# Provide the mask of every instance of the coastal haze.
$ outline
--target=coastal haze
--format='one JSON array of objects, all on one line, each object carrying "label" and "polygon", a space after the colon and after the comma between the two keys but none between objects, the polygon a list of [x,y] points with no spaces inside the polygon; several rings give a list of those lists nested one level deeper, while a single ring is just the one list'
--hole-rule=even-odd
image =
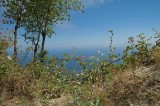
[{"label": "coastal haze", "polygon": [[[160,15],[156,12],[160,10],[159,0],[82,0],[85,7],[83,10],[84,12],[80,11],[76,12],[74,11],[70,11],[71,21],[58,22],[55,26],[55,30],[54,28],[55,33],[51,39],[49,38],[46,39],[45,49],[49,51],[49,55],[54,55],[59,57],[65,53],[70,54],[75,47],[76,55],[83,55],[87,57],[94,55],[97,55],[97,51],[99,50],[107,55],[109,48],[110,38],[111,34],[107,31],[112,29],[114,34],[113,39],[113,46],[118,47],[116,53],[122,53],[126,46],[128,42],[128,37],[133,36],[133,37],[143,32],[146,36],[150,36],[154,34],[152,28],[160,29],[159,23],[160,21]],[[29,46],[24,43],[24,39],[22,36],[18,36],[18,41],[19,39],[18,46],[19,50],[25,51],[25,47]],[[6,28],[13,29],[14,24],[9,26],[7,25],[1,24],[1,27]],[[21,35],[25,32],[22,27],[18,30],[18,34]],[[9,51],[11,56],[14,49],[10,48]],[[2,7],[1,11],[5,10]],[[1,14],[1,19],[3,18]]]}]

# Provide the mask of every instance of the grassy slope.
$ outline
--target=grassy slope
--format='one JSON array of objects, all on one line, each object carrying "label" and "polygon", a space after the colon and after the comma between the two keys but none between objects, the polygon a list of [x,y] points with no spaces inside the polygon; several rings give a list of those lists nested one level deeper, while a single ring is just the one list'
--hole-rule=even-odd
[{"label": "grassy slope", "polygon": [[39,106],[44,105],[44,106],[48,105],[52,106],[53,105],[62,106],[67,104],[72,106],[83,105],[89,106],[92,104],[96,105],[109,106],[127,106],[132,104],[139,105],[144,104],[150,106],[160,105],[158,102],[160,102],[160,87],[159,89],[160,83],[160,54],[159,49],[154,51],[153,50],[154,64],[138,67],[130,65],[124,68],[117,68],[117,66],[111,66],[107,68],[108,73],[105,77],[105,81],[101,82],[102,78],[100,72],[90,76],[97,80],[93,82],[92,80],[84,81],[80,80],[76,81],[71,78],[63,78],[59,76],[54,73],[48,72],[46,68],[43,64],[39,63],[31,63],[25,68],[20,67],[11,60],[6,59],[5,55],[0,55],[0,64],[1,64],[0,68],[2,72],[0,79],[0,93],[1,95],[0,100],[0,104],[5,106],[12,106],[16,105],[23,106],[34,106],[32,105]]}]

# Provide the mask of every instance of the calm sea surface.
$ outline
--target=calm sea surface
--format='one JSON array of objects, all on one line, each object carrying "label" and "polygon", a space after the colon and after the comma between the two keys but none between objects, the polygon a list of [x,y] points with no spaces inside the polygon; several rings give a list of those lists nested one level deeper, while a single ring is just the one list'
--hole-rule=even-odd
[{"label": "calm sea surface", "polygon": [[[66,49],[62,50],[48,50],[49,53],[48,56],[54,56],[59,58],[62,59],[64,58],[64,55],[65,53],[69,55],[70,57],[73,53],[74,54],[73,58],[78,56],[80,56],[78,55],[83,56],[83,59],[85,56],[85,58],[87,61],[89,65],[90,60],[87,60],[91,56],[99,57],[101,60],[103,57],[102,55],[102,52],[105,57],[109,56],[108,55],[108,50],[104,48],[100,48],[102,49],[80,49],[70,50]],[[72,60],[70,61],[66,64],[66,66],[67,70],[76,71],[80,71],[82,70],[79,64],[78,65],[78,61]],[[31,52],[25,59],[24,61],[25,53],[21,53],[21,55],[19,55],[19,62],[21,65],[25,65],[25,64],[29,63],[32,58],[32,57],[33,56]],[[118,55],[118,54],[122,55],[124,49],[116,49],[114,53],[114,54]],[[11,55],[13,54],[12,50],[8,50],[8,54]],[[98,53],[99,50],[101,53]]]}]

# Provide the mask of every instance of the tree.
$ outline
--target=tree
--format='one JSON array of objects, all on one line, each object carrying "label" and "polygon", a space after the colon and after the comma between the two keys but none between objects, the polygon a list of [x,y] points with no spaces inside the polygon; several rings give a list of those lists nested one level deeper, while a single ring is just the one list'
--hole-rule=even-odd
[{"label": "tree", "polygon": [[28,39],[33,42],[32,43],[34,46],[34,59],[36,58],[36,54],[39,48],[39,44],[40,40],[42,40],[41,44],[41,48],[40,53],[42,63],[45,55],[45,41],[47,36],[51,38],[54,33],[54,26],[60,21],[69,20],[70,18],[69,10],[82,10],[83,6],[84,7],[81,2],[82,1],[76,0],[1,0],[0,2],[2,5],[6,10],[3,15],[4,15],[6,19],[8,19],[7,23],[16,25],[15,26],[14,29],[15,29],[14,36],[14,60],[17,61],[17,31],[19,27],[24,27],[26,32],[25,35],[25,39]]},{"label": "tree", "polygon": [[40,34],[42,38],[41,47],[40,55],[41,59],[41,62],[43,62],[45,54],[45,41],[47,36],[51,38],[54,33],[54,26],[60,21],[69,20],[70,18],[69,10],[82,10],[84,6],[82,5],[81,1],[77,0],[30,0],[28,5],[27,8],[28,14],[24,21],[23,26],[24,26],[26,31],[29,32],[35,33],[36,32],[38,33],[37,38],[36,36],[38,42],[36,43],[35,48],[35,52],[37,52],[38,43],[40,38],[39,37]]},{"label": "tree", "polygon": [[16,25],[14,27],[14,59],[16,63],[17,60],[17,32],[19,27],[20,27],[24,17],[25,17],[25,11],[26,13],[25,5],[27,2],[27,0],[1,0],[0,2],[5,9],[6,10],[3,14],[3,15],[6,19],[7,20],[6,23],[8,24],[12,24]]}]

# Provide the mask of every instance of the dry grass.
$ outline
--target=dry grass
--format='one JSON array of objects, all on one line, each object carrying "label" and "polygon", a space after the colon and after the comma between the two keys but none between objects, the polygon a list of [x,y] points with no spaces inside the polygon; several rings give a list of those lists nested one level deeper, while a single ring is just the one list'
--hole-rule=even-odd
[{"label": "dry grass", "polygon": [[[24,97],[29,100],[32,100],[32,97],[30,92],[29,89],[28,79],[27,79],[21,75],[17,76],[19,75],[15,76],[12,76],[3,78],[1,81],[1,96],[2,102],[3,100],[5,104],[9,103],[13,104],[15,104],[11,102],[17,102],[17,98],[16,100],[15,97]],[[11,106],[13,105],[8,105],[10,104],[6,105],[7,106]]]},{"label": "dry grass", "polygon": [[[110,83],[110,85],[107,91],[108,91],[108,95],[109,103],[113,103],[110,105],[117,106],[128,106],[132,104],[136,105],[134,106],[141,105],[152,106],[156,106],[160,105],[160,104],[158,104],[160,101],[160,88],[159,90],[160,83],[160,79],[159,81],[158,77],[155,77],[155,74],[154,74],[151,74],[153,70],[158,70],[160,69],[158,68],[156,69],[155,67],[159,66],[160,64],[156,65],[155,64],[154,68],[149,69],[151,70],[147,70],[151,72],[150,73],[148,72],[148,74],[144,76],[143,74],[143,76],[139,74],[136,73],[140,71],[132,70],[127,70],[123,73],[119,73],[121,74],[115,76],[114,78]],[[160,76],[160,70],[159,73],[156,73],[156,75],[159,75],[159,78]],[[135,72],[134,74],[133,76],[133,72]],[[142,70],[144,71],[143,68]]]},{"label": "dry grass", "polygon": [[[152,65],[144,66],[137,69],[135,67],[137,66],[128,65],[128,67],[123,70],[121,70],[125,68],[120,68],[112,66],[107,68],[107,74],[103,74],[102,72],[98,72],[92,73],[91,79],[88,83],[80,84],[70,84],[68,88],[65,88],[68,94],[62,95],[63,91],[60,85],[55,86],[58,82],[54,82],[55,79],[51,77],[48,73],[36,73],[40,78],[34,77],[34,76],[32,71],[27,70],[34,70],[37,68],[43,69],[42,65],[34,66],[36,65],[31,66],[27,69],[22,71],[22,70],[10,63],[7,71],[8,73],[1,78],[0,79],[0,102],[2,102],[0,105],[7,106],[64,106],[71,102],[74,98],[75,92],[68,90],[73,90],[72,86],[76,87],[76,88],[81,94],[79,101],[85,103],[92,99],[93,100],[99,99],[102,106],[130,106],[131,104],[135,106],[141,105],[150,106],[160,106],[160,49],[156,49],[152,52],[154,60],[156,64]],[[10,61],[4,61],[7,66]],[[39,72],[39,69],[37,69],[34,73]],[[48,98],[45,98],[46,94],[49,95]]]},{"label": "dry grass", "polygon": [[160,49],[154,49],[152,52],[153,58],[154,58],[156,63],[160,63]]}]

